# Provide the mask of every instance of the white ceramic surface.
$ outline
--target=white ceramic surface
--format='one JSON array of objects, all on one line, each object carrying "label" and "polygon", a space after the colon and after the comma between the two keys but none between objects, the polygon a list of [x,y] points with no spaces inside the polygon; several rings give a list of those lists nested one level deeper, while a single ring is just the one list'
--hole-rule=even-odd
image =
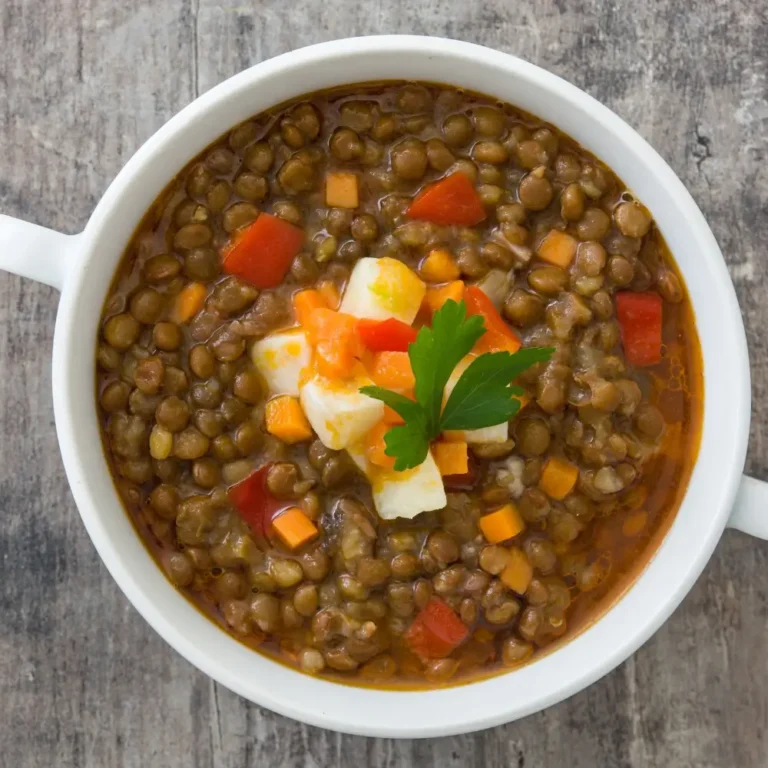
[{"label": "white ceramic surface", "polygon": [[[341,731],[367,735],[421,737],[466,732],[514,720],[564,699],[610,671],[644,642],[676,608],[704,567],[727,523],[738,491],[740,497],[730,525],[767,538],[766,485],[742,476],[750,413],[750,377],[745,337],[736,297],[718,245],[690,195],[659,155],[617,116],[583,92],[555,76],[519,59],[474,45],[433,38],[387,36],[342,40],[298,50],[259,64],[205,93],[165,125],[134,155],[107,190],[82,234],[69,237],[0,215],[0,267],[47,283],[62,290],[54,342],[53,391],[57,430],[67,476],[82,519],[102,559],[127,597],[167,642],[208,675],[252,701],[298,720]],[[519,670],[466,686],[421,692],[389,692],[353,688],[302,675],[242,646],[201,615],[166,580],[139,540],[115,493],[101,448],[95,407],[94,354],[100,309],[117,261],[145,209],[179,169],[223,132],[254,113],[301,94],[341,84],[388,79],[418,79],[461,86],[498,97],[555,124],[609,164],[650,209],[683,272],[695,310],[703,350],[706,393],[701,451],[682,505],[660,549],[630,590],[600,621],[559,650]]]}]

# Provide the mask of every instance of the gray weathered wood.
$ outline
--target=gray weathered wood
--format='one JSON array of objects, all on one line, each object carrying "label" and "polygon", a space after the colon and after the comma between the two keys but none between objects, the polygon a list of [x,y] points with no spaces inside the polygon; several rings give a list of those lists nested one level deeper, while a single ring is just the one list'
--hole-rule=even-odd
[{"label": "gray weathered wood", "polygon": [[[0,610],[0,766],[31,766],[223,766],[473,766],[697,766],[768,766],[768,546],[738,533],[727,533],[694,590],[664,628],[629,661],[590,689],[542,714],[479,735],[415,742],[345,737],[300,725],[254,706],[214,684],[171,651],[145,624],[114,585],[87,538],[67,488],[56,444],[51,403],[50,358],[57,294],[49,288],[0,273]],[[745,315],[752,358],[755,400],[749,468],[762,477],[768,476],[768,413],[761,407],[768,395],[767,300],[768,266],[768,5],[765,0],[722,0],[697,4],[691,12],[672,0],[653,3],[601,0],[469,3],[462,0],[369,0],[352,5],[344,0],[225,2],[202,0],[5,0],[0,6],[0,211],[68,232],[79,230],[108,183],[141,142],[197,94],[258,60],[310,43],[349,35],[391,32],[453,36],[513,52],[563,75],[602,100],[635,126],[670,162],[704,210],[726,255]]]}]

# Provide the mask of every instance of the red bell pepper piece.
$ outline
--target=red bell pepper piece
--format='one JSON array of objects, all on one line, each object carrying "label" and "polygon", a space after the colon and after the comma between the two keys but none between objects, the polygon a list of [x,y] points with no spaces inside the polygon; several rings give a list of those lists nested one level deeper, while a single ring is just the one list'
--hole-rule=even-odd
[{"label": "red bell pepper piece", "polygon": [[405,640],[412,651],[423,659],[443,658],[451,653],[468,636],[469,631],[467,627],[447,604],[439,598],[433,597],[420,612],[416,617],[404,636]]},{"label": "red bell pepper piece", "polygon": [[406,352],[409,345],[417,339],[417,331],[409,325],[394,318],[382,321],[364,319],[358,320],[358,333],[366,347],[373,352],[388,351],[395,351]]},{"label": "red bell pepper piece", "polygon": [[469,178],[463,173],[457,171],[423,189],[416,197],[407,210],[407,214],[410,218],[424,220],[443,225],[454,225],[473,226],[486,219],[486,212],[481,200]]},{"label": "red bell pepper piece", "polygon": [[658,364],[661,359],[662,333],[662,299],[657,293],[624,291],[616,294],[616,312],[627,362],[636,366],[648,366]]},{"label": "red bell pepper piece", "polygon": [[238,232],[230,243],[225,249],[223,261],[223,271],[237,276],[259,288],[270,288],[279,285],[285,276],[293,259],[297,255],[305,240],[305,232],[282,219],[262,212],[252,224]]},{"label": "red bell pepper piece", "polygon": [[479,288],[475,286],[468,286],[464,293],[464,300],[467,307],[467,316],[482,315],[487,332],[478,340],[476,352],[508,351],[514,354],[521,346],[521,342],[514,330],[507,325],[488,296]]},{"label": "red bell pepper piece", "polygon": [[276,512],[285,507],[285,503],[278,500],[267,490],[266,480],[271,464],[256,470],[243,480],[229,489],[228,494],[229,501],[235,508],[241,517],[251,528],[256,534],[266,537],[271,526],[271,522]]}]

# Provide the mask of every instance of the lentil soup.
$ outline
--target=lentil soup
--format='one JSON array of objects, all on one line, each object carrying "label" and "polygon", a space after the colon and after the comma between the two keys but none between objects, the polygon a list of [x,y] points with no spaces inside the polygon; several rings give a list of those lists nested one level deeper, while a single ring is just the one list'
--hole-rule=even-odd
[{"label": "lentil soup", "polygon": [[[301,98],[236,126],[182,170],[148,212],[129,243],[104,307],[96,367],[103,440],[118,491],[143,540],[175,586],[238,640],[304,672],[356,684],[404,688],[464,682],[529,662],[601,615],[651,557],[682,498],[698,450],[703,389],[698,339],[685,287],[650,215],[606,166],[553,127],[486,97],[428,83],[386,83],[354,86]],[[446,398],[484,357],[543,352],[516,376],[511,419],[424,433],[424,454],[402,470],[389,438],[397,428],[419,429],[423,370],[416,359],[455,301],[457,338],[478,314],[485,330],[447,379]],[[358,390],[371,384],[393,393],[385,403]]]}]

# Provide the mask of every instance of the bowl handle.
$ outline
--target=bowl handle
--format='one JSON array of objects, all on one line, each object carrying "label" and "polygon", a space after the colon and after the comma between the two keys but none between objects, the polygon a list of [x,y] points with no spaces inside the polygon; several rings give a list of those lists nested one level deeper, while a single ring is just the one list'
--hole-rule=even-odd
[{"label": "bowl handle", "polygon": [[768,483],[753,478],[745,475],[742,480],[730,518],[727,525],[753,536],[763,539],[768,539]]},{"label": "bowl handle", "polygon": [[43,227],[0,214],[0,269],[47,284],[61,291],[72,265],[75,248],[80,236],[65,235]]}]

